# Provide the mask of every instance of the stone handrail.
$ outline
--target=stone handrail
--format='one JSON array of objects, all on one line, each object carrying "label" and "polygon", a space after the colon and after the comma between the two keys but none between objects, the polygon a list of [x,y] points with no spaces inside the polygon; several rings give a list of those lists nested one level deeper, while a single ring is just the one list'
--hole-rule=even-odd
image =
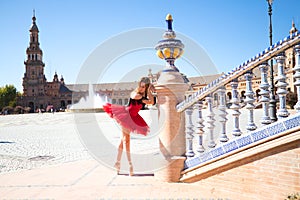
[{"label": "stone handrail", "polygon": [[[213,81],[203,88],[194,92],[183,101],[176,106],[177,112],[184,112],[185,116],[186,153],[185,170],[190,169],[219,157],[238,151],[245,147],[249,147],[267,137],[273,137],[275,133],[279,134],[283,131],[287,131],[292,128],[299,126],[300,100],[300,32],[295,33],[281,40],[242,64],[228,73]],[[290,116],[290,114],[286,107],[286,103],[287,85],[285,71],[285,51],[291,48],[295,51],[295,65],[292,70],[295,72],[293,75],[294,84],[297,89],[297,102],[294,108],[299,114]],[[275,121],[270,118],[269,113],[270,93],[269,89],[270,85],[268,82],[268,60],[275,59],[277,64],[276,66],[278,70],[276,77],[275,76],[279,106],[277,111],[278,123],[271,123]],[[254,118],[255,101],[252,87],[253,69],[258,68],[261,74],[259,101],[262,106],[262,114],[260,121],[262,127],[258,128],[255,123]],[[248,113],[247,124],[242,126],[248,131],[244,133],[240,128],[240,124],[241,107],[238,92],[238,78],[242,76],[245,80],[246,89],[244,103]],[[226,88],[229,83],[231,87],[232,97],[230,101],[231,119],[233,123],[231,135],[228,134],[226,128],[227,123]],[[216,91],[219,99],[217,110],[219,110],[219,120],[215,119],[213,95]],[[221,131],[216,139],[215,130],[216,123],[220,123]],[[207,106],[206,112],[206,116],[202,116],[203,101],[205,101]],[[194,121],[192,115],[197,111],[197,119]]]},{"label": "stone handrail", "polygon": [[221,87],[229,83],[233,80],[239,77],[244,74],[244,73],[257,67],[261,64],[267,61],[273,57],[293,46],[300,43],[300,33],[296,32],[291,35],[279,41],[245,62],[226,74],[223,75],[209,84],[203,88],[195,92],[189,97],[177,105],[176,108],[178,112],[182,112],[194,104],[199,100],[201,100]]}]

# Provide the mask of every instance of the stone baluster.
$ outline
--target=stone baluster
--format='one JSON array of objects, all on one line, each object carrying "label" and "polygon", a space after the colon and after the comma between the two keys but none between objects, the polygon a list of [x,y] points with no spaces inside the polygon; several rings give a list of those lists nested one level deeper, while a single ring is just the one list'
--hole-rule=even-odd
[{"label": "stone baluster", "polygon": [[226,111],[226,98],[225,94],[226,90],[225,86],[221,86],[218,91],[219,101],[219,105],[218,107],[220,112],[219,116],[220,116],[221,129],[220,140],[222,142],[227,142],[228,140],[228,138],[226,134],[226,125],[227,119],[226,117],[228,113]]},{"label": "stone baluster", "polygon": [[209,136],[208,147],[213,148],[217,145],[216,144],[214,140],[214,126],[215,128],[214,122],[215,122],[213,109],[212,94],[211,94],[206,97],[206,98],[208,109],[207,121],[208,125],[207,127],[209,131]]},{"label": "stone baluster", "polygon": [[193,134],[193,130],[192,115],[193,111],[192,107],[190,107],[185,110],[186,118],[186,156],[189,157],[193,157],[195,155],[193,149],[193,138],[194,138]]},{"label": "stone baluster", "polygon": [[296,112],[300,112],[300,44],[299,44],[295,46],[295,68],[294,66],[293,71],[295,71],[294,76],[293,76],[295,79],[294,85],[296,86],[297,90],[297,102],[295,106],[293,107],[298,111]]},{"label": "stone baluster", "polygon": [[275,57],[277,64],[278,70],[278,74],[276,78],[274,78],[278,81],[276,86],[278,88],[276,93],[278,94],[279,98],[279,109],[277,112],[277,117],[280,118],[288,117],[289,113],[286,108],[286,94],[288,93],[286,88],[288,84],[286,82],[286,76],[284,71],[285,59],[286,58],[284,54],[284,52],[282,52]]},{"label": "stone baluster", "polygon": [[246,81],[246,90],[245,94],[246,98],[245,99],[245,103],[247,103],[245,107],[245,108],[249,110],[248,117],[248,122],[246,128],[248,131],[252,131],[256,129],[257,127],[254,122],[253,111],[255,107],[254,104],[255,99],[254,98],[254,93],[252,87],[252,80],[253,74],[252,70],[248,71],[247,71],[244,76]]},{"label": "stone baluster", "polygon": [[238,81],[237,79],[233,79],[231,83],[232,91],[232,97],[231,102],[232,104],[230,108],[230,109],[234,110],[232,111],[232,115],[234,119],[233,124],[234,122],[234,128],[232,134],[235,136],[240,136],[242,133],[239,127],[239,118],[240,114],[241,114],[239,110],[240,108],[240,101],[238,95],[237,89],[238,85]]},{"label": "stone baluster", "polygon": [[269,95],[270,95],[269,91],[269,87],[267,74],[269,66],[268,67],[267,63],[262,63],[259,67],[259,68],[261,72],[261,82],[260,87],[261,91],[259,93],[261,96],[260,100],[258,101],[262,103],[263,113],[263,115],[260,121],[262,123],[260,124],[266,125],[271,123],[271,120],[269,114],[269,100],[270,102]]},{"label": "stone baluster", "polygon": [[200,99],[198,102],[194,104],[194,109],[198,114],[196,122],[196,130],[195,132],[198,136],[198,143],[197,152],[201,153],[205,151],[205,149],[203,145],[203,139],[204,129],[203,131],[204,126],[203,122],[204,122],[202,114],[202,111],[203,103]]}]

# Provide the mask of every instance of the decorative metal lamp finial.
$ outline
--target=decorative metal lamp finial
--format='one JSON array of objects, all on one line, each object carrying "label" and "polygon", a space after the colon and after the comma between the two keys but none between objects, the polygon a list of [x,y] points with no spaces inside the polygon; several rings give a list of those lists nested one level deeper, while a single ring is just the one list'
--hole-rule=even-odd
[{"label": "decorative metal lamp finial", "polygon": [[183,53],[183,50],[184,46],[182,42],[180,40],[176,39],[176,35],[172,28],[172,24],[173,20],[171,13],[166,16],[166,20],[168,28],[168,29],[163,35],[164,39],[158,42],[158,44],[154,47],[157,51],[157,56],[162,59],[165,59],[169,65],[169,66],[166,67],[171,70],[180,71],[175,67],[174,63],[176,59],[180,57]]},{"label": "decorative metal lamp finial", "polygon": [[168,30],[172,31],[172,23],[173,21],[172,16],[173,15],[169,14],[166,16],[166,20],[168,25]]}]

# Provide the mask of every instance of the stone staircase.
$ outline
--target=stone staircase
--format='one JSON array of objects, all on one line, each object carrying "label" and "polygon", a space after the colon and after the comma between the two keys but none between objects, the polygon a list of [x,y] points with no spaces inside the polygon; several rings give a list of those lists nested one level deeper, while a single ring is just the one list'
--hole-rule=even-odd
[{"label": "stone staircase", "polygon": [[[225,194],[230,194],[239,199],[257,199],[258,196],[253,196],[258,191],[269,194],[269,196],[260,195],[258,199],[281,199],[291,193],[300,191],[300,89],[300,34],[296,32],[263,51],[231,71],[215,80],[203,88],[193,93],[183,101],[177,105],[177,111],[182,113],[185,117],[186,141],[186,158],[180,180],[181,182],[198,183],[204,187],[213,186],[215,190]],[[294,73],[294,84],[297,89],[298,100],[294,110],[287,110],[286,103],[286,80],[284,69],[284,51],[290,48],[294,48],[296,57],[296,63],[293,69]],[[269,107],[270,95],[268,79],[268,60],[273,59],[277,60],[278,74],[275,78],[277,82],[278,108],[277,113],[278,121],[271,121],[269,113]],[[253,76],[252,69],[259,68],[261,72],[260,97],[259,102],[254,105],[254,99],[251,82]],[[246,98],[242,106],[237,91],[238,79],[241,75],[245,77],[247,90],[245,94]],[[231,101],[226,103],[225,88],[227,84],[231,85],[233,95]],[[214,107],[213,97],[216,92],[218,96],[219,106]],[[253,112],[261,112],[258,120]],[[255,109],[259,103],[262,109]],[[230,103],[230,109],[226,107]],[[249,195],[242,197],[244,193]],[[248,113],[243,115],[240,113]]]}]

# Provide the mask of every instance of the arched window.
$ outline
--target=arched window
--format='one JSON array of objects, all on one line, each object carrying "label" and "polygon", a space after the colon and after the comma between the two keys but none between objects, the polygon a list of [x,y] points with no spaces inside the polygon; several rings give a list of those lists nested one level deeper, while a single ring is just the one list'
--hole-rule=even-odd
[{"label": "arched window", "polygon": [[256,93],[256,97],[258,101],[260,96],[259,92],[260,94],[260,89],[257,89],[255,93]]},{"label": "arched window", "polygon": [[217,101],[218,99],[218,94],[216,93],[214,93],[213,97],[214,95],[214,101]]},{"label": "arched window", "polygon": [[123,101],[122,99],[119,99],[118,102],[119,105],[122,105]]},{"label": "arched window", "polygon": [[64,110],[66,105],[64,100],[62,100],[61,103],[61,109],[62,107]]},{"label": "arched window", "polygon": [[227,96],[230,101],[232,99],[232,95],[231,92],[229,92],[228,91]]},{"label": "arched window", "polygon": [[128,99],[125,99],[124,102],[125,106],[126,105],[129,103]]},{"label": "arched window", "polygon": [[241,93],[241,97],[244,98],[245,98],[245,91],[242,91]]}]

